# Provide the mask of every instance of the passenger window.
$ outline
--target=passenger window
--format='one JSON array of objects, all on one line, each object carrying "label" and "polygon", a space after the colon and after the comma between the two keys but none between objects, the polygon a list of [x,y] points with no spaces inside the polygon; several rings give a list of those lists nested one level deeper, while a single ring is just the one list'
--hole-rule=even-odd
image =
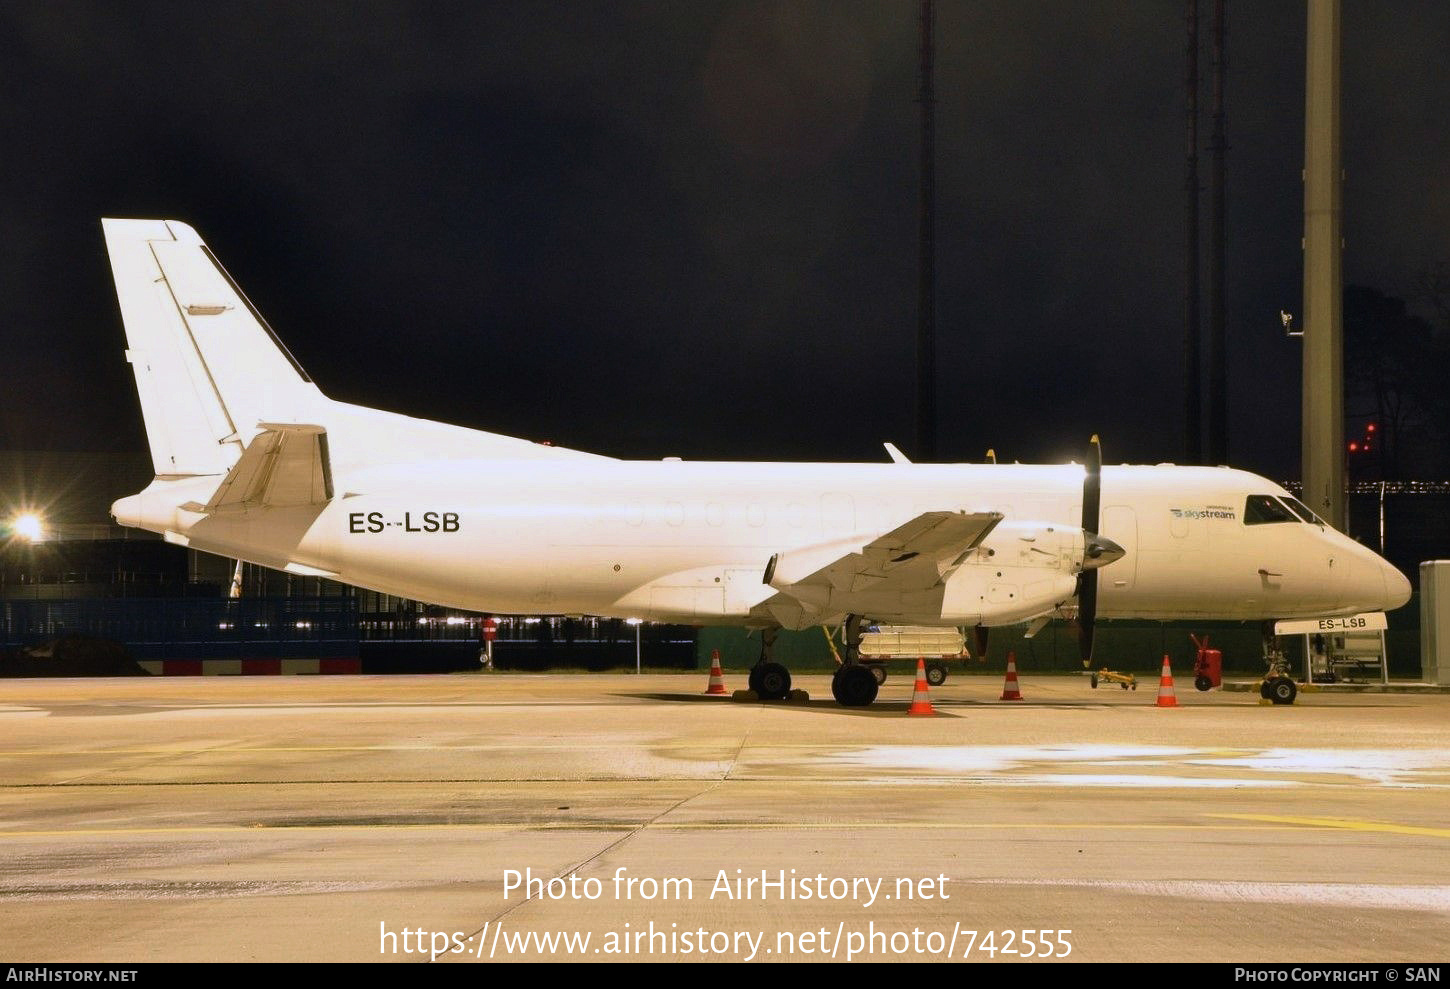
[{"label": "passenger window", "polygon": [[1320,519],[1300,501],[1292,497],[1284,497],[1280,499],[1297,515],[1304,521],[1312,524],[1323,525],[1326,524]]},{"label": "passenger window", "polygon": [[1294,513],[1272,496],[1261,495],[1247,497],[1244,513],[1244,524],[1253,525],[1287,522],[1293,523],[1299,521]]}]

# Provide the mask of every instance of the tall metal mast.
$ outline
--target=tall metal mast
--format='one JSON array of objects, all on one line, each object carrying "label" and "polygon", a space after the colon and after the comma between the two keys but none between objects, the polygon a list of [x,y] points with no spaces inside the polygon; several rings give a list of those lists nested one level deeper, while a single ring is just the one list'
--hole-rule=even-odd
[{"label": "tall metal mast", "polygon": [[1342,284],[1342,171],[1340,145],[1340,0],[1308,0],[1306,71],[1304,228],[1302,454],[1304,501],[1324,518],[1342,530],[1346,528]]},{"label": "tall metal mast", "polygon": [[919,280],[917,362],[917,457],[922,460],[935,460],[937,455],[937,424],[935,346],[935,156],[933,39],[934,13],[932,0],[920,0],[920,78],[919,101],[921,124],[919,214]]},{"label": "tall metal mast", "polygon": [[1210,464],[1227,464],[1229,457],[1228,448],[1225,303],[1224,298],[1224,260],[1225,190],[1224,161],[1226,146],[1224,131],[1225,0],[1214,0],[1212,55],[1212,75],[1211,200],[1209,263],[1208,422],[1207,456]]},{"label": "tall metal mast", "polygon": [[1185,245],[1184,416],[1185,443],[1184,450],[1185,464],[1200,464],[1203,458],[1202,417],[1202,376],[1199,265],[1199,207],[1198,150],[1198,0],[1187,0],[1186,21],[1187,30],[1185,83],[1186,149],[1185,201],[1186,213]]}]

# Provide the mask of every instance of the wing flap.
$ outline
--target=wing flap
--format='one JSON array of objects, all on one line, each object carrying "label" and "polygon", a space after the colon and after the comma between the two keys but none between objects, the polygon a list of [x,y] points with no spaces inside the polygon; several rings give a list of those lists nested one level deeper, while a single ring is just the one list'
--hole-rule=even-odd
[{"label": "wing flap", "polygon": [[934,559],[955,558],[975,547],[1003,518],[1002,514],[993,512],[971,513],[935,511],[924,513],[866,545],[861,554],[878,572],[889,573],[891,569],[925,556]]},{"label": "wing flap", "polygon": [[1004,517],[1000,512],[925,512],[893,530],[863,544],[839,542],[778,555],[770,568],[770,585],[794,597],[813,588],[831,589],[852,594],[867,591],[905,592],[932,588],[970,552],[977,547]]}]

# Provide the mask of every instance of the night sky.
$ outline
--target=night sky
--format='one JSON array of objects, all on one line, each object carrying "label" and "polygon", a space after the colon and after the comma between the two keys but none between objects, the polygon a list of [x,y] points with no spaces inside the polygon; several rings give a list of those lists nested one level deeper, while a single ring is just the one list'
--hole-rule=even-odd
[{"label": "night sky", "polygon": [[[916,2],[660,2],[645,3],[6,3],[0,7],[0,449],[143,451],[146,445],[98,220],[102,215],[179,218],[194,224],[326,393],[338,399],[621,456],[883,461],[882,439],[912,452],[916,315]],[[1174,460],[1182,455],[1183,5],[1176,0],[1111,3],[941,1],[937,19],[940,458],[1064,461],[1100,431],[1110,462]],[[1229,1],[1227,290],[1232,462],[1282,479],[1298,476],[1300,342],[1284,338],[1278,310],[1301,311],[1304,4]],[[1418,270],[1450,259],[1449,3],[1345,0],[1343,56],[1346,278],[1404,295]],[[1202,2],[1201,180],[1207,185],[1209,1]]]}]

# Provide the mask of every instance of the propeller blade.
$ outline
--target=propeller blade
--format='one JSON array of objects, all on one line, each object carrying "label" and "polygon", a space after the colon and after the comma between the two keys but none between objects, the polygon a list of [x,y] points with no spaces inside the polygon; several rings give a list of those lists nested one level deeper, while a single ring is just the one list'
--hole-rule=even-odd
[{"label": "propeller blade", "polygon": [[[1082,511],[1082,527],[1091,549],[1096,546],[1099,557],[1111,552],[1108,547],[1122,551],[1115,544],[1099,539],[1102,458],[1100,438],[1094,433],[1086,456]],[[1086,567],[1079,576],[1078,589],[1078,620],[1080,657],[1085,668],[1092,665],[1098,583],[1097,565]]]},{"label": "propeller blade", "polygon": [[1097,605],[1097,590],[1098,574],[1097,570],[1084,570],[1079,577],[1077,624],[1078,623],[1080,657],[1085,668],[1090,667],[1093,657],[1093,646]]},{"label": "propeller blade", "polygon": [[1096,534],[1099,530],[1101,466],[1102,462],[1100,438],[1095,434],[1091,438],[1090,447],[1086,458],[1082,513],[1082,528],[1085,532]]}]

